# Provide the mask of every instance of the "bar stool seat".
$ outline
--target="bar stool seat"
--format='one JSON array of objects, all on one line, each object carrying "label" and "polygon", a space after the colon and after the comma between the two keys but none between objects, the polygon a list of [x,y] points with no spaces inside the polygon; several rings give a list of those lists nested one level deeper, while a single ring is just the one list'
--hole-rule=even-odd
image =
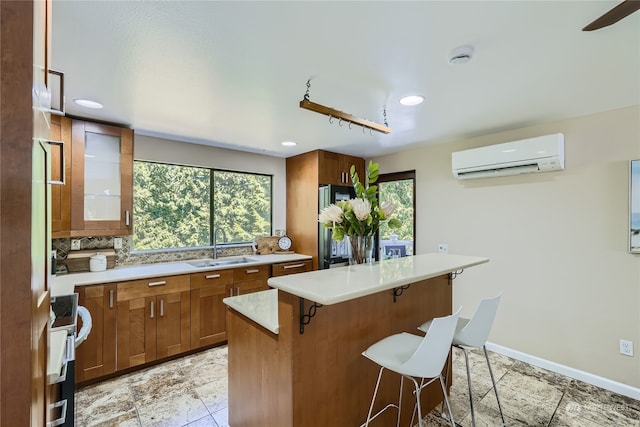
[{"label": "bar stool seat", "polygon": [[[468,385],[472,424],[475,427],[476,423],[471,386],[471,379],[468,352],[468,348],[482,348],[486,359],[503,426],[507,426],[506,425],[493,373],[485,345],[494,321],[497,311],[502,292],[501,291],[498,295],[492,298],[486,298],[481,300],[473,315],[470,319],[462,318],[458,319],[454,335],[452,341],[452,346],[461,349],[465,357]],[[430,321],[417,328],[426,332],[430,327]]]},{"label": "bar stool seat", "polygon": [[[411,380],[415,386],[416,404],[413,409],[417,408],[419,426],[422,426],[422,413],[420,401],[420,393],[421,389],[435,380],[439,380],[442,388],[444,399],[448,407],[452,426],[455,426],[445,387],[442,370],[447,359],[455,330],[455,326],[461,309],[455,313],[448,316],[433,319],[425,337],[404,332],[387,337],[370,346],[362,355],[381,366],[366,421],[363,425],[368,426],[370,421],[374,419],[389,408],[397,408],[398,412],[396,425],[399,426],[401,410],[402,391],[404,378]],[[372,416],[372,412],[382,375],[385,368],[401,375],[399,399],[397,404],[390,403]],[[411,423],[413,426],[413,414]]]}]

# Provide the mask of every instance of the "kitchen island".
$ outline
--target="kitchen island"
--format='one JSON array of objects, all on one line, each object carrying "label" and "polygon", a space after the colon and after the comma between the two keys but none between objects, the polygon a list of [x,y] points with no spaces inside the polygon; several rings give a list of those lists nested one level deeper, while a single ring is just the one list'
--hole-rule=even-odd
[{"label": "kitchen island", "polygon": [[[374,263],[310,272],[268,279],[269,285],[275,289],[250,295],[226,298],[229,366],[229,422],[232,427],[269,427],[360,426],[365,420],[379,367],[360,355],[368,346],[389,335],[405,331],[418,333],[416,327],[426,321],[452,312],[452,279],[464,269],[487,262],[488,258],[442,254],[424,254]],[[387,372],[382,379],[374,413],[388,402],[397,401],[399,375]],[[439,386],[432,387],[422,394],[424,413],[434,407],[442,398]],[[413,407],[412,393],[405,387],[401,425],[408,425]],[[396,412],[388,411],[369,424],[375,427],[395,424]]]}]

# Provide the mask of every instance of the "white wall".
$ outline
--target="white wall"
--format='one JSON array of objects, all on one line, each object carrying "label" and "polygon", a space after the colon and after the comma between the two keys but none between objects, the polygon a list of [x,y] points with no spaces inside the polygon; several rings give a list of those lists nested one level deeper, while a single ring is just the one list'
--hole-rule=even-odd
[{"label": "white wall", "polygon": [[[640,256],[628,254],[629,188],[629,160],[640,157],[640,107],[636,106],[599,114],[434,146],[428,146],[371,159],[380,162],[381,173],[416,169],[416,239],[417,253],[434,252],[440,242],[448,244],[450,253],[485,256],[491,259],[489,263],[466,271],[454,281],[454,307],[463,306],[463,316],[470,316],[480,298],[492,296],[503,289],[503,298],[489,341],[505,347],[635,387],[640,387]],[[486,145],[558,132],[565,134],[566,171],[467,181],[455,180],[451,173],[451,152]],[[619,338],[633,340],[635,347],[635,357],[619,356]]]},{"label": "white wall", "polygon": [[140,135],[135,135],[134,148],[134,159],[192,166],[201,166],[233,171],[268,174],[273,176],[273,220],[273,231],[286,228],[286,160],[281,158],[212,147]]}]

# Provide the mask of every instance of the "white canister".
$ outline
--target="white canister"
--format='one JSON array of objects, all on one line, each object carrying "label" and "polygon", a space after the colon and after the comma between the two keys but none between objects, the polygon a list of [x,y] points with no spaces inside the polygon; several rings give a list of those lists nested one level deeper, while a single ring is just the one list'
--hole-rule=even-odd
[{"label": "white canister", "polygon": [[97,252],[94,256],[90,257],[89,264],[89,268],[91,272],[104,271],[106,270],[107,262],[106,257],[105,255],[100,253],[101,252]]}]

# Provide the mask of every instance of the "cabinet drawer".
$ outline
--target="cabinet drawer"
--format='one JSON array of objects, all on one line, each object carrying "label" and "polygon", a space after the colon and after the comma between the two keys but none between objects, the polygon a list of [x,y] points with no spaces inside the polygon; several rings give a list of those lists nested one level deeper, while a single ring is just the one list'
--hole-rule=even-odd
[{"label": "cabinet drawer", "polygon": [[191,274],[191,289],[196,289],[214,286],[219,285],[227,285],[233,283],[234,274],[232,270],[216,270],[199,273]]},{"label": "cabinet drawer", "polygon": [[237,282],[251,280],[266,279],[269,277],[270,269],[270,265],[261,265],[257,266],[248,266],[234,269],[234,282]]},{"label": "cabinet drawer", "polygon": [[152,278],[118,283],[117,288],[117,301],[122,301],[153,296],[163,294],[186,291],[190,290],[190,275],[176,275],[178,276],[160,277]]},{"label": "cabinet drawer", "polygon": [[312,271],[312,260],[302,260],[304,261],[289,262],[287,263],[273,264],[272,269],[272,276],[274,277],[303,272]]}]

